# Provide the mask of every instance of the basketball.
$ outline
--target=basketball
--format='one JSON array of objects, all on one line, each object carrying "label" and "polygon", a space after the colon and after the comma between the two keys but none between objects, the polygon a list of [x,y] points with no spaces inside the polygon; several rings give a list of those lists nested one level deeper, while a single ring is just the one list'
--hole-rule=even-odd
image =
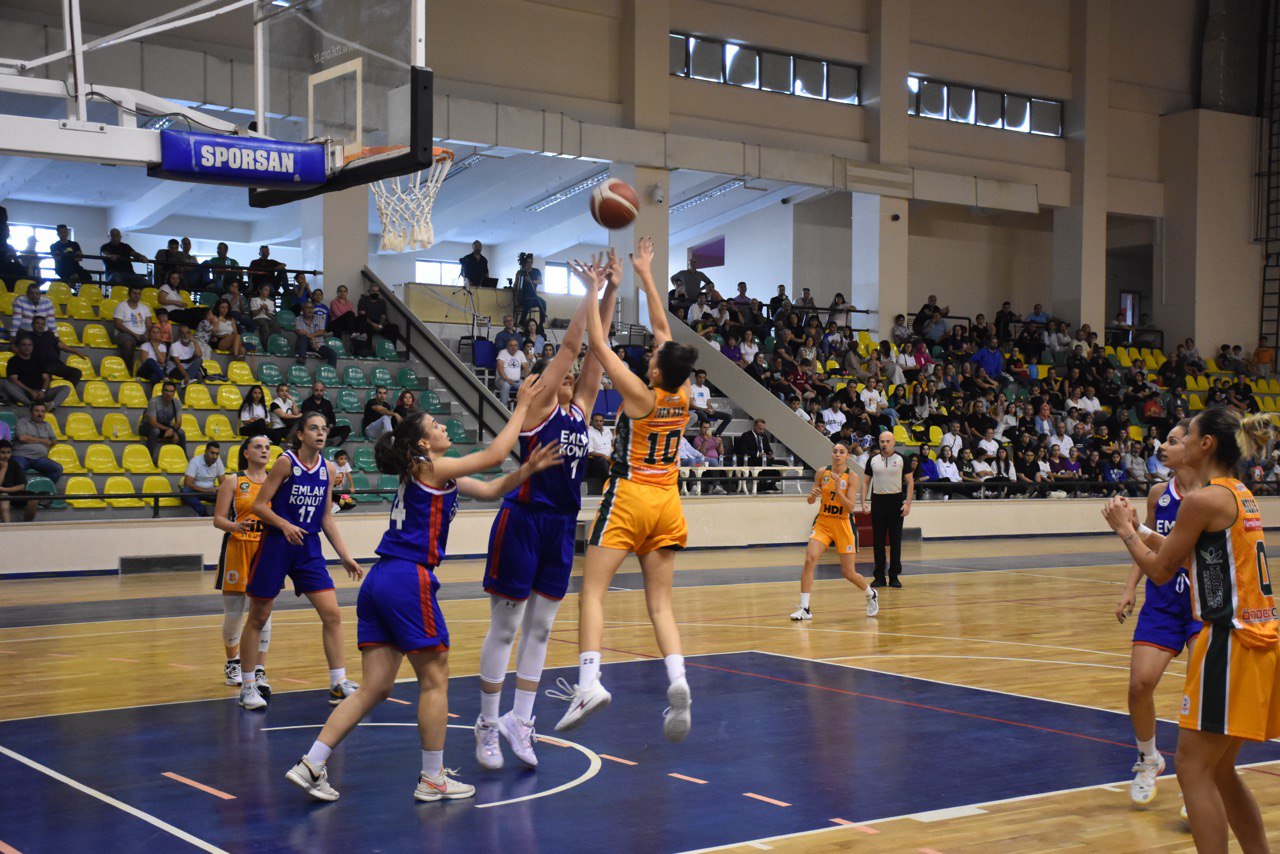
[{"label": "basketball", "polygon": [[638,213],[639,205],[639,198],[634,188],[620,179],[609,179],[599,186],[592,193],[590,203],[591,214],[597,223],[611,230],[624,228],[633,222]]}]

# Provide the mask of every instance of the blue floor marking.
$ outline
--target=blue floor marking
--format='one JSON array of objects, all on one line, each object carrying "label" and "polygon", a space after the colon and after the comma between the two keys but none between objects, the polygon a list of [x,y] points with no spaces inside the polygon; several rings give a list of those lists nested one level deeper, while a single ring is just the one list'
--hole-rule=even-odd
[{"label": "blue floor marking", "polygon": [[[414,726],[361,726],[330,759],[331,781],[343,795],[336,804],[315,804],[282,777],[309,745],[329,712],[324,691],[278,693],[265,713],[247,713],[226,699],[0,722],[0,744],[229,852],[278,850],[315,851],[680,851],[829,827],[833,817],[859,822],[1124,780],[1135,753],[1127,715],[801,659],[748,652],[688,658],[695,727],[686,742],[671,746],[660,735],[666,676],[660,660],[608,664],[602,672],[614,704],[564,737],[586,749],[539,745],[539,768],[532,772],[506,751],[507,767],[495,773],[478,769],[469,727],[478,711],[476,676],[451,680],[451,725],[445,763],[479,789],[476,800],[416,805],[411,796],[420,762]],[[83,850],[191,851],[190,844],[0,754],[0,840],[24,852]],[[631,767],[605,760],[596,776],[557,794],[486,809],[477,805],[535,795],[586,774],[591,751],[638,763]],[[413,724],[415,707],[383,703],[368,723]],[[1246,745],[1241,763],[1280,759],[1280,744]],[[226,801],[161,776],[167,770],[236,796]],[[543,728],[551,735],[563,705],[539,697]],[[1174,724],[1159,723],[1160,742],[1170,753],[1177,741]],[[413,702],[416,686],[401,682],[392,695]],[[784,808],[742,796],[749,792],[792,805]],[[709,781],[703,786],[669,776],[671,772]],[[549,669],[543,682],[573,672]],[[1116,809],[1128,809],[1127,796],[1117,795]]]}]

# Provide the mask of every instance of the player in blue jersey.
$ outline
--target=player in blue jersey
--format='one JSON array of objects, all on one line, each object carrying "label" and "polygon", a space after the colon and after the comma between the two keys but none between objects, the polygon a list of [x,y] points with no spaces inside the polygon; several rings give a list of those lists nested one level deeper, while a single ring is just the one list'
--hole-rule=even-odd
[{"label": "player in blue jersey", "polygon": [[[608,278],[604,297],[598,302],[585,298],[569,324],[556,355],[541,371],[541,382],[556,390],[555,397],[531,408],[520,433],[521,457],[526,460],[534,447],[557,446],[563,458],[560,466],[540,472],[506,495],[492,527],[483,587],[491,596],[491,622],[482,647],[480,663],[481,709],[475,725],[477,762],[485,769],[499,769],[503,764],[499,732],[516,756],[530,766],[537,766],[533,707],[557,610],[567,590],[572,569],[577,516],[581,508],[581,486],[585,475],[588,444],[586,413],[594,406],[603,371],[597,358],[588,354],[575,381],[572,371],[586,325],[585,311],[597,311],[604,326],[610,322],[622,269],[615,252],[610,252],[607,264],[598,256],[592,266]],[[516,684],[513,710],[499,717],[501,693],[517,632],[521,636],[516,658]]]},{"label": "player in blue jersey", "polygon": [[445,457],[451,445],[445,425],[423,412],[414,413],[380,438],[374,450],[380,472],[398,475],[400,484],[390,512],[389,526],[377,549],[378,559],[361,588],[357,602],[358,640],[361,651],[364,684],[334,710],[308,753],[285,776],[317,800],[334,801],[340,795],[328,782],[327,761],[332,750],[376,707],[391,694],[401,662],[407,655],[419,681],[418,724],[422,750],[422,767],[413,798],[423,802],[474,796],[475,788],[453,779],[455,772],[443,767],[443,751],[448,722],[448,662],[449,634],[437,600],[438,582],[433,571],[445,557],[449,526],[457,506],[458,494],[494,501],[540,471],[560,464],[559,446],[534,448],[517,470],[489,482],[467,476],[497,466],[511,452],[531,407],[540,405],[549,387],[533,378],[522,384],[511,419],[486,450],[461,457]]},{"label": "player in blue jersey", "polygon": [[264,709],[268,701],[258,689],[254,676],[261,633],[287,577],[293,580],[295,595],[306,595],[321,618],[323,644],[330,675],[330,704],[335,706],[358,687],[346,678],[342,622],[334,584],[328,572],[319,539],[321,531],[333,547],[350,577],[357,580],[362,576],[361,567],[350,557],[330,511],[330,487],[336,470],[321,456],[329,430],[322,413],[307,413],[297,420],[292,436],[294,450],[285,451],[273,465],[254,502],[253,512],[264,525],[262,544],[250,568],[246,593],[251,603],[242,636],[242,685],[238,704],[247,709]]},{"label": "player in blue jersey", "polygon": [[[1130,789],[1131,800],[1139,804],[1147,804],[1155,798],[1157,779],[1167,765],[1156,747],[1156,714],[1154,692],[1169,663],[1200,631],[1201,625],[1193,616],[1190,578],[1187,567],[1179,567],[1173,578],[1162,585],[1146,579],[1144,602],[1137,619],[1132,644],[1128,703],[1139,756],[1132,770],[1136,774]],[[1175,472],[1174,479],[1151,487],[1148,495],[1146,525],[1162,536],[1167,536],[1173,528],[1183,496],[1199,487],[1195,472],[1183,469],[1182,445],[1186,437],[1190,421],[1184,419],[1171,429],[1159,452],[1165,465]],[[1121,624],[1133,611],[1138,580],[1145,575],[1135,563],[1115,612]]]}]

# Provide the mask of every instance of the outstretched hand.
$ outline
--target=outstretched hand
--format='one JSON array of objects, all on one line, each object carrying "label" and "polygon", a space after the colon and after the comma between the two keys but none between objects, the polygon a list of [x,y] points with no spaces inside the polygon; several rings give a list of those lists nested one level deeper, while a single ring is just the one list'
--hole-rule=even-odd
[{"label": "outstretched hand", "polygon": [[645,236],[639,239],[635,251],[629,254],[631,262],[637,273],[649,273],[654,255],[654,238]]},{"label": "outstretched hand", "polygon": [[530,453],[524,465],[527,466],[530,474],[536,473],[562,463],[563,459],[559,443],[537,445]]},{"label": "outstretched hand", "polygon": [[541,374],[529,377],[522,383],[517,392],[516,399],[517,407],[530,405],[536,399],[546,392],[550,386],[541,382]]},{"label": "outstretched hand", "polygon": [[620,260],[615,250],[610,247],[603,269],[607,281],[616,286],[621,284],[622,280],[622,268]]},{"label": "outstretched hand", "polygon": [[597,265],[595,259],[588,265],[577,259],[573,259],[569,265],[573,272],[583,283],[589,293],[597,293],[599,288],[601,274],[601,270]]}]

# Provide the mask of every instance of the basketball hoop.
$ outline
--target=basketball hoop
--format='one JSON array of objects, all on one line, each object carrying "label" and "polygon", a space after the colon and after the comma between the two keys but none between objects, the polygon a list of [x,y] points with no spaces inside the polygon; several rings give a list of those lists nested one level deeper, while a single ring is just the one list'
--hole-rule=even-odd
[{"label": "basketball hoop", "polygon": [[382,233],[380,251],[397,252],[428,249],[435,241],[431,220],[431,211],[438,192],[453,162],[454,153],[446,148],[434,147],[434,163],[428,170],[376,181],[371,185],[380,218]]}]

